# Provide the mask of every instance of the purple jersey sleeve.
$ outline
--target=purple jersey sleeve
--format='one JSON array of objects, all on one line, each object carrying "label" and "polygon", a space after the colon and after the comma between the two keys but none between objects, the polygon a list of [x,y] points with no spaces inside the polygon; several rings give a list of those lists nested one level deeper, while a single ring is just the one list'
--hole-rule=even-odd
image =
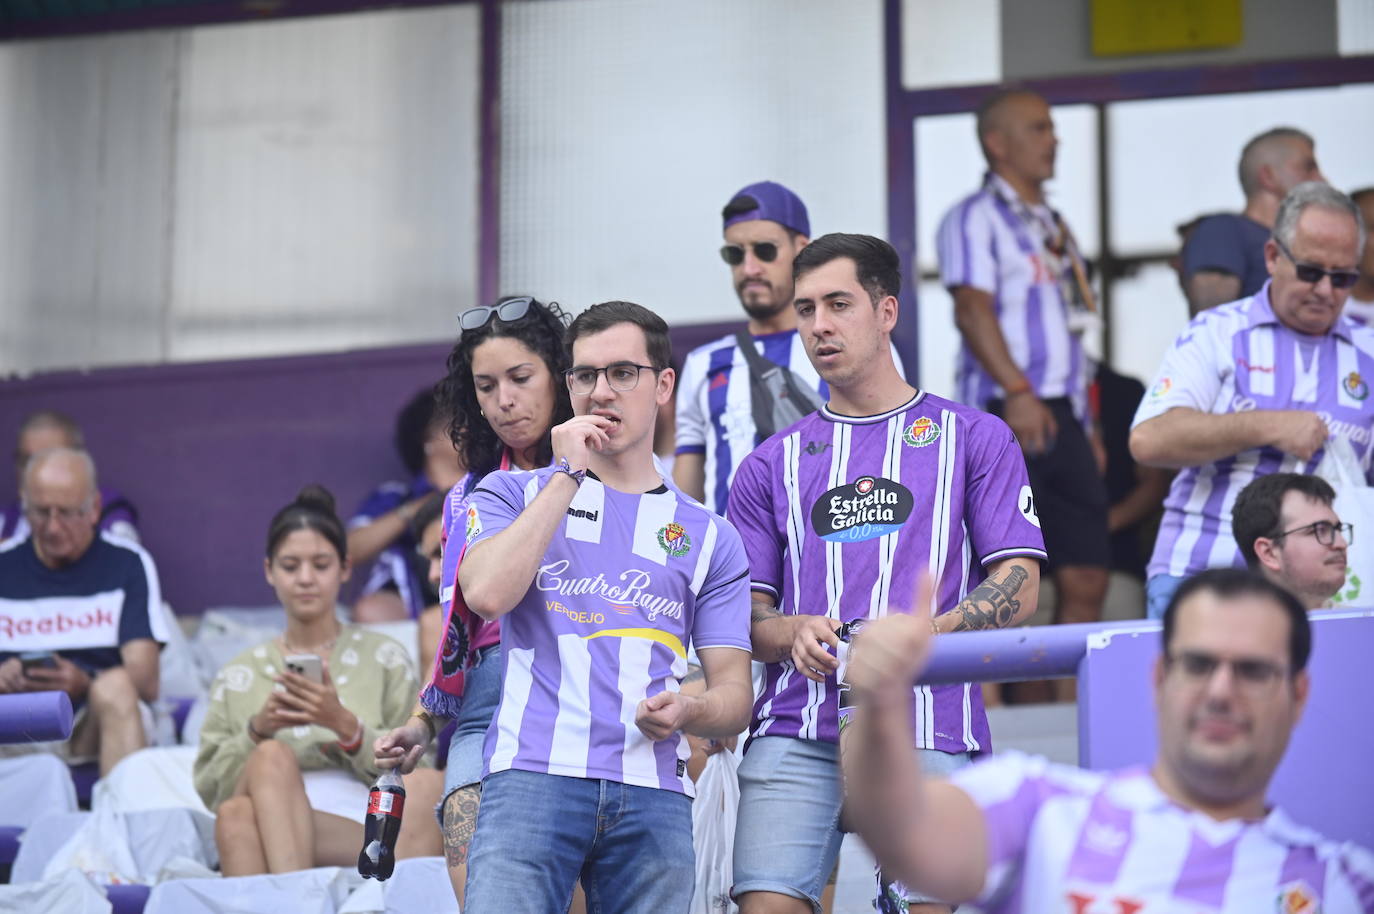
[{"label": "purple jersey sleeve", "polygon": [[390,481],[384,483],[367,496],[347,524],[350,529],[364,526],[381,516],[395,509],[405,502],[408,489],[404,483],[397,481]]},{"label": "purple jersey sleeve", "polygon": [[946,214],[937,232],[937,247],[942,283],[948,288],[967,286],[995,294],[999,285],[998,267],[993,246],[993,234],[988,207],[978,205],[982,195],[976,194],[963,200]]},{"label": "purple jersey sleeve", "polygon": [[755,449],[739,466],[729,492],[727,516],[738,532],[748,559],[750,588],[771,594],[780,603],[783,584],[783,556],[785,544],[779,541],[774,520],[772,483],[766,460],[761,455],[762,449]]},{"label": "purple jersey sleeve", "polygon": [[717,542],[704,580],[696,598],[692,631],[692,642],[695,648],[731,647],[751,651],[750,628],[749,567],[739,535],[729,523],[717,518],[712,522],[716,529]]},{"label": "purple jersey sleeve", "polygon": [[970,529],[973,548],[982,565],[986,566],[1017,554],[1045,558],[1044,543],[1022,452],[1009,427],[995,416],[981,415],[978,420],[982,426],[981,434],[968,436],[975,445],[969,456],[969,478],[965,499],[965,519]]},{"label": "purple jersey sleeve", "polygon": [[459,551],[491,537],[508,527],[525,508],[525,499],[522,483],[531,480],[531,474],[523,472],[517,474],[499,470],[485,476],[468,496],[463,543],[459,545]]}]

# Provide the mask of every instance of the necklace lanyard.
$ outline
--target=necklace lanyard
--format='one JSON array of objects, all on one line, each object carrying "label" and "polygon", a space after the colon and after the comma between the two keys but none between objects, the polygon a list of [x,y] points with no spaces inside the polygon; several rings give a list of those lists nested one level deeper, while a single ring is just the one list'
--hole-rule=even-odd
[{"label": "necklace lanyard", "polygon": [[998,181],[990,175],[985,184],[993,191],[995,207],[1013,232],[1022,253],[1031,257],[1036,257],[1036,248],[1027,231],[1026,224],[1033,223],[1038,227],[1042,236],[1041,248],[1045,253],[1047,271],[1056,279],[1065,303],[1072,309],[1096,312],[1096,303],[1076,241],[1063,218],[1057,211],[1047,207],[1051,220],[1049,224],[1033,209],[1018,198],[1009,199]]}]

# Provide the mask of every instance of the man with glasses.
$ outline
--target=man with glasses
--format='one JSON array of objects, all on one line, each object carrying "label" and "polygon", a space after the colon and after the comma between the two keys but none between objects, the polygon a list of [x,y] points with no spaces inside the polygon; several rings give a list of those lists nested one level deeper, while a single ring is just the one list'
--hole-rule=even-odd
[{"label": "man with glasses", "polygon": [[58,447],[31,456],[22,475],[21,500],[31,533],[0,546],[0,693],[58,690],[68,692],[78,713],[68,743],[0,747],[0,756],[50,749],[73,763],[98,756],[102,776],[123,757],[147,745],[153,718],[148,704],[157,698],[159,678],[159,645],[167,640],[158,577],[151,556],[135,543],[97,532],[101,504],[93,461],[85,451]]},{"label": "man with glasses", "polygon": [[[652,448],[656,412],[673,394],[667,326],[660,317],[635,303],[609,302],[589,307],[568,329],[572,366],[565,374],[575,416],[551,430],[554,465],[533,471],[498,471],[484,478],[469,498],[458,584],[468,608],[486,620],[502,620],[502,694],[486,741],[482,800],[468,865],[464,910],[473,914],[566,911],[579,875],[591,909],[624,912],[686,912],[695,880],[688,747],[682,733],[721,740],[738,734],[748,720],[752,692],[749,673],[748,566],[739,537],[732,526],[664,483],[654,463]],[[687,697],[676,689],[687,668],[688,646],[695,648],[708,684],[703,694]],[[415,745],[379,743],[379,757],[413,760]]]},{"label": "man with glasses", "polygon": [[1193,316],[1207,308],[1255,294],[1268,278],[1264,252],[1281,200],[1299,183],[1324,180],[1315,157],[1313,138],[1304,132],[1290,127],[1276,127],[1253,138],[1244,147],[1237,170],[1246,202],[1242,213],[1220,213],[1200,219],[1184,241],[1180,256],[1183,287]]},{"label": "man with glasses", "polygon": [[1237,495],[1253,478],[1276,472],[1313,473],[1330,435],[1347,439],[1366,468],[1370,465],[1374,402],[1369,393],[1374,376],[1374,332],[1344,319],[1342,309],[1356,278],[1365,232],[1360,213],[1349,197],[1323,183],[1309,182],[1297,186],[1282,202],[1265,253],[1270,279],[1254,296],[1202,312],[1175,340],[1137,412],[1131,435],[1131,452],[1141,464],[1181,470],[1174,478],[1148,571],[1147,594],[1150,617],[1159,618],[1181,579],[1208,567],[1240,566],[1241,556],[1231,530],[1232,509]]},{"label": "man with glasses", "polygon": [[989,914],[1008,912],[1315,912],[1350,914],[1374,910],[1374,855],[1354,845],[1325,840],[1266,801],[1269,785],[1306,703],[1311,683],[1306,669],[1312,638],[1306,611],[1291,593],[1246,569],[1211,569],[1190,579],[1178,589],[1164,614],[1161,655],[1152,671],[1159,747],[1152,767],[1108,772],[1084,771],[1017,753],[1004,753],[938,780],[926,777],[910,750],[912,683],[927,662],[932,634],[918,619],[896,615],[877,621],[858,637],[847,668],[858,706],[849,729],[844,766],[852,819],[882,866],[924,891],[954,902],[974,902]]},{"label": "man with glasses", "polygon": [[[779,183],[765,181],[745,186],[733,196],[722,211],[725,244],[720,255],[730,267],[733,285],[749,320],[744,331],[763,360],[791,374],[791,381],[808,392],[821,392],[814,402],[796,403],[800,415],[810,412],[823,397],[825,386],[811,365],[796,332],[796,319],[792,309],[792,262],[797,253],[809,242],[810,228],[806,207],[797,195]],[[740,336],[733,334],[692,350],[684,361],[676,396],[676,441],[673,477],[678,486],[717,513],[724,515],[729,485],[741,460],[767,436],[781,429],[759,426],[754,393],[760,382],[740,346]]]},{"label": "man with glasses", "polygon": [[1255,479],[1238,494],[1232,513],[1232,531],[1248,567],[1293,593],[1308,610],[1331,607],[1333,598],[1345,584],[1347,573],[1347,548],[1353,540],[1353,526],[1342,522],[1333,509],[1335,493],[1330,484],[1320,477],[1291,473],[1273,473]]}]

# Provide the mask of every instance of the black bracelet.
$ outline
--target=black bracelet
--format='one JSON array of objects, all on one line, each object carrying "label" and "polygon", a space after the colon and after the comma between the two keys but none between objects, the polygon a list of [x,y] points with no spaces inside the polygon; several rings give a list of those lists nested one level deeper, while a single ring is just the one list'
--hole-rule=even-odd
[{"label": "black bracelet", "polygon": [[270,739],[270,737],[259,732],[254,728],[252,716],[247,720],[247,730],[251,738],[258,742],[264,741]]}]

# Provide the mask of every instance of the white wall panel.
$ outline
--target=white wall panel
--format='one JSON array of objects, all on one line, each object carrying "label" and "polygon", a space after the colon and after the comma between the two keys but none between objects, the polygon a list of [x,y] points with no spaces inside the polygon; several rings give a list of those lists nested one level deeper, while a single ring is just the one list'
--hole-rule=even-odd
[{"label": "white wall panel", "polygon": [[735,318],[741,313],[720,256],[720,210],[735,190],[755,180],[775,179],[795,189],[808,205],[814,235],[840,230],[885,234],[884,143],[880,4],[876,0],[839,4],[713,0],[690,4],[620,0],[548,0],[503,5],[502,290],[532,292],[580,308],[608,297],[638,301],[679,323]]}]

